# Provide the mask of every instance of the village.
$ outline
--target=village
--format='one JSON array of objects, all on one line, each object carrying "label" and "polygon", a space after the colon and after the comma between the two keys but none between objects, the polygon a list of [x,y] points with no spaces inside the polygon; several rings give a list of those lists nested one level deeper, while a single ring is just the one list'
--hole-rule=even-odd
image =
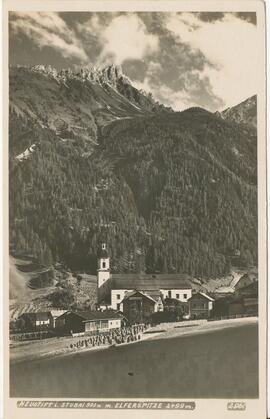
[{"label": "village", "polygon": [[203,289],[194,286],[189,276],[184,274],[112,274],[110,268],[110,259],[106,244],[103,243],[99,253],[97,277],[97,301],[95,310],[51,309],[47,311],[25,312],[21,313],[12,325],[10,332],[11,359],[19,359],[29,356],[32,350],[35,357],[48,354],[52,355],[108,346],[127,344],[150,338],[159,333],[175,328],[185,330],[200,326],[207,323],[211,325],[216,321],[258,316],[258,279],[256,274],[252,273],[242,275],[234,285],[234,293],[208,293]]}]

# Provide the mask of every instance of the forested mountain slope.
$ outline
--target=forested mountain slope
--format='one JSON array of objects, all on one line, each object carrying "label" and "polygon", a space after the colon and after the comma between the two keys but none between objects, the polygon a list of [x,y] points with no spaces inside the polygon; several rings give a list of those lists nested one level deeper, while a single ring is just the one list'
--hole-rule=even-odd
[{"label": "forested mountain slope", "polygon": [[256,129],[257,127],[257,97],[258,96],[254,95],[234,107],[228,108],[221,112],[220,116],[226,120],[229,121],[235,122],[239,124],[244,124],[251,128],[252,127]]},{"label": "forested mountain slope", "polygon": [[[171,111],[154,101],[151,95],[147,95],[133,87],[128,80],[122,73],[120,68],[113,66],[100,70],[93,69],[87,70],[82,70],[78,73],[74,73],[70,70],[62,70],[58,72],[50,66],[35,66],[30,69],[23,67],[11,67],[9,75],[10,79],[10,107],[11,119],[23,119],[35,124],[42,128],[48,128],[56,133],[60,140],[76,140],[81,143],[85,140],[87,147],[96,143],[98,128],[116,119],[134,117],[161,111]],[[10,149],[21,150],[24,144],[23,137],[19,143],[11,137]]]},{"label": "forested mountain slope", "polygon": [[243,266],[257,263],[257,223],[256,134],[254,130],[223,119],[200,108],[192,108],[180,113],[174,112],[154,102],[152,98],[137,90],[115,69],[109,81],[104,75],[92,81],[93,75],[62,78],[61,74],[35,69],[11,69],[10,92],[10,240],[11,248],[32,254],[45,264],[61,261],[72,269],[95,273],[98,246],[101,240],[107,240],[110,251],[113,271],[185,272],[198,277],[213,277],[228,272],[233,261]]}]

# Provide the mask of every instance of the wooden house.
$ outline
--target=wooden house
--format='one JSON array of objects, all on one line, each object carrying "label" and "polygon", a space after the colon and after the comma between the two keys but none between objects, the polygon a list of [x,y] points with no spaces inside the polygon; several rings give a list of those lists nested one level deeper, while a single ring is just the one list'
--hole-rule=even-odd
[{"label": "wooden house", "polygon": [[211,315],[213,309],[214,299],[208,295],[202,292],[198,292],[193,294],[191,298],[189,300],[189,315],[191,319],[198,318],[209,318]]},{"label": "wooden house", "polygon": [[134,290],[127,293],[122,301],[123,308],[123,312],[124,316],[128,319],[131,324],[138,323],[144,323],[149,321],[150,317],[153,313],[157,311],[160,303],[149,295],[141,291]]},{"label": "wooden house", "polygon": [[21,328],[27,330],[38,330],[48,328],[50,327],[53,321],[52,317],[51,312],[47,311],[49,312],[26,312],[19,316],[18,321],[20,325]]},{"label": "wooden house", "polygon": [[67,311],[67,312],[60,316],[56,320],[56,327],[61,333],[66,334],[78,333],[87,332],[93,332],[104,331],[112,329],[121,328],[122,316],[117,313],[110,311],[106,311],[102,312],[98,311],[82,312]]}]

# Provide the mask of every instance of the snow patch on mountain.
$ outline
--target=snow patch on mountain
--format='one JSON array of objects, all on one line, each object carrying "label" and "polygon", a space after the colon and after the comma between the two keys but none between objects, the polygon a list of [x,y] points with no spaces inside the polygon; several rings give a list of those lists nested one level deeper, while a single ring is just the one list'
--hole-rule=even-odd
[{"label": "snow patch on mountain", "polygon": [[32,144],[31,146],[26,149],[26,150],[15,157],[15,159],[21,162],[30,158],[31,155],[37,150],[38,146],[37,144]]}]

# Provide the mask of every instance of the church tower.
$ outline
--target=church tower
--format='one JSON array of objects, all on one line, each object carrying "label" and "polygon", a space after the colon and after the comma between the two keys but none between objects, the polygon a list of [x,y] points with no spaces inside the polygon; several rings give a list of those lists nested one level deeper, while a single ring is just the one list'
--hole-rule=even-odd
[{"label": "church tower", "polygon": [[110,277],[110,261],[108,253],[106,248],[106,244],[102,242],[102,246],[98,262],[98,271],[97,275],[98,281],[98,288],[100,288]]}]

